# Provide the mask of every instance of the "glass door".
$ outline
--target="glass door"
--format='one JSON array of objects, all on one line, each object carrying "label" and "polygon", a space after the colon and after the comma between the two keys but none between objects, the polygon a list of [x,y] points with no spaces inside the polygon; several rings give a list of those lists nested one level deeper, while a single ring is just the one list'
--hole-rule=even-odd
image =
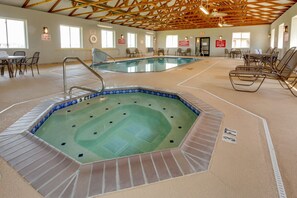
[{"label": "glass door", "polygon": [[201,37],[200,40],[200,55],[203,56],[210,56],[210,37]]}]

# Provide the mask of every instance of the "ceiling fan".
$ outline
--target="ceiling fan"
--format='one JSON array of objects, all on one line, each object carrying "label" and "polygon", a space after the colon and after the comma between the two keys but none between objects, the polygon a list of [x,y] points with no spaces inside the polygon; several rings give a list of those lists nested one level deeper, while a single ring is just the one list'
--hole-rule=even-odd
[{"label": "ceiling fan", "polygon": [[213,9],[213,10],[210,14],[209,16],[212,17],[222,17],[227,16],[227,13],[220,12],[219,13],[217,9]]}]

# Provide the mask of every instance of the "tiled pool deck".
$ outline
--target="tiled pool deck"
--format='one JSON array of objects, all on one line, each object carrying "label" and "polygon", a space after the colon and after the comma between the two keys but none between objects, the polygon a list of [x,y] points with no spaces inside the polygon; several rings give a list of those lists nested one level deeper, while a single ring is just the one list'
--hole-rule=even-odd
[{"label": "tiled pool deck", "polygon": [[[200,115],[193,125],[183,143],[177,148],[126,157],[86,164],[81,164],[65,155],[38,138],[29,131],[44,118],[40,115],[50,111],[56,103],[65,102],[64,98],[56,98],[44,102],[25,115],[12,125],[0,134],[0,155],[42,195],[46,197],[89,197],[123,189],[147,184],[208,170],[211,158],[220,128],[223,117],[223,113],[215,109],[201,100],[187,93],[175,93],[177,95],[189,104],[201,111]],[[175,94],[174,92],[166,90],[158,90],[150,88],[138,88],[140,89],[151,90],[164,93]],[[82,97],[86,96],[85,92],[80,92],[75,96]]]}]

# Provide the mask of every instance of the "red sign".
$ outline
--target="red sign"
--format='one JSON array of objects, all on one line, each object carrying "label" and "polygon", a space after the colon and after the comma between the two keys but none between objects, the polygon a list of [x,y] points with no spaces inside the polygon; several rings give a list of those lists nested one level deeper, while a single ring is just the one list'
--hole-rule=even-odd
[{"label": "red sign", "polygon": [[179,41],[179,44],[177,45],[182,46],[189,46],[189,40],[183,40]]},{"label": "red sign", "polygon": [[125,39],[124,38],[120,38],[119,40],[118,38],[118,44],[125,44]]},{"label": "red sign", "polygon": [[41,34],[41,40],[46,41],[51,41],[51,35],[49,34]]},{"label": "red sign", "polygon": [[226,46],[226,40],[216,40],[216,48],[225,48]]}]

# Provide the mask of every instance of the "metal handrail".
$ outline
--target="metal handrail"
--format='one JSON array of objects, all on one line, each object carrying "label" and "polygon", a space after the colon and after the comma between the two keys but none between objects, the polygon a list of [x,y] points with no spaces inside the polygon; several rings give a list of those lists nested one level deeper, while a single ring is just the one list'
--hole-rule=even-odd
[{"label": "metal handrail", "polygon": [[[110,55],[107,53],[99,49],[96,49],[99,51],[109,57],[114,61],[112,62],[116,62],[115,58]],[[94,64],[94,54],[92,60],[92,65],[91,66],[95,65]]]},{"label": "metal handrail", "polygon": [[66,61],[70,59],[79,61],[79,62],[95,75],[97,77],[100,79],[102,85],[102,89],[100,91],[92,89],[85,87],[78,86],[74,86],[69,89],[69,94],[71,95],[73,89],[75,88],[84,90],[92,92],[98,92],[100,93],[104,91],[105,87],[105,83],[102,77],[94,70],[84,62],[78,57],[65,57],[63,61],[63,77],[64,93],[67,94],[67,90],[66,73]]}]

